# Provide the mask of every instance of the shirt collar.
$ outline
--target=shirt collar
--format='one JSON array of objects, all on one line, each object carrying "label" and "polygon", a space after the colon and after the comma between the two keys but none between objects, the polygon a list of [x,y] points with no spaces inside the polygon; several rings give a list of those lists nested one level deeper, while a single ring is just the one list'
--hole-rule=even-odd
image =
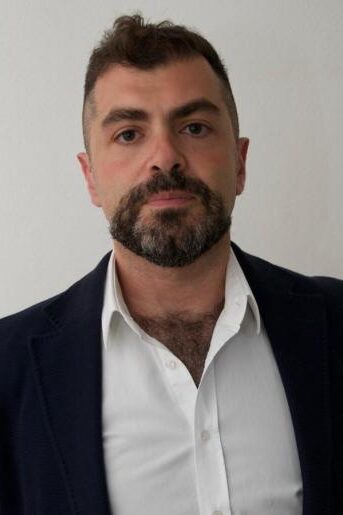
[{"label": "shirt collar", "polygon": [[[261,329],[261,319],[257,303],[241,267],[231,246],[230,251],[230,256],[226,272],[225,295],[225,302],[221,319],[229,323],[231,318],[232,307],[239,299],[247,301],[253,313],[255,324],[256,334],[259,334]],[[103,343],[106,349],[108,345],[110,329],[115,319],[115,314],[121,315],[126,322],[137,331],[137,327],[130,315],[126,306],[116,272],[114,251],[112,250],[108,265],[105,283],[104,298],[102,314],[102,331]]]},{"label": "shirt collar", "polygon": [[220,320],[229,324],[232,322],[237,323],[236,306],[239,305],[239,311],[242,311],[242,305],[245,306],[242,316],[244,315],[248,304],[251,310],[253,315],[256,334],[259,334],[261,330],[261,319],[258,305],[252,291],[241,267],[231,246],[230,251],[230,256],[226,272],[225,295],[225,302],[222,315]]},{"label": "shirt collar", "polygon": [[112,250],[108,265],[105,283],[104,298],[102,314],[102,332],[103,342],[106,349],[108,345],[110,330],[116,319],[115,315],[121,316],[132,328],[134,324],[136,332],[138,327],[134,322],[130,315],[123,298],[121,289],[116,271],[114,250]]}]

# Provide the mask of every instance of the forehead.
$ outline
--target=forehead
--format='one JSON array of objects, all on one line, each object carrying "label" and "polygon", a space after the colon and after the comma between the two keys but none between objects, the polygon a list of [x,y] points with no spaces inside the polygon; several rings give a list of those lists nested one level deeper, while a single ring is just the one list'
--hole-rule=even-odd
[{"label": "forehead", "polygon": [[141,70],[132,66],[116,65],[111,66],[97,81],[94,90],[94,97],[97,115],[102,115],[115,106],[131,106],[143,108],[149,111],[158,109],[167,111],[176,106],[187,102],[195,98],[205,98],[225,108],[224,86],[207,61],[202,56],[188,59],[174,61],[149,70]]}]

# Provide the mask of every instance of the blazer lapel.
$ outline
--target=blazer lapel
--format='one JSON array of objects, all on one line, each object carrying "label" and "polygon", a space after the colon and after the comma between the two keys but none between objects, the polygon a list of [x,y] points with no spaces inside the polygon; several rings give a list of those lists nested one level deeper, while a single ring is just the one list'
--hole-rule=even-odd
[{"label": "blazer lapel", "polygon": [[53,332],[32,338],[28,344],[46,426],[62,473],[72,509],[75,514],[89,513],[109,515],[110,510],[106,484],[102,440],[102,373],[101,336],[101,314],[104,284],[108,258],[108,254],[94,271],[51,304],[46,310],[55,327]]},{"label": "blazer lapel", "polygon": [[256,298],[266,330],[272,346],[286,393],[293,422],[303,479],[303,515],[321,515],[329,512],[330,498],[332,440],[331,432],[329,374],[327,334],[324,302],[322,296],[315,291],[307,292],[308,286],[302,288],[298,285],[303,281],[300,275],[294,274],[247,255],[234,246],[235,252]]}]

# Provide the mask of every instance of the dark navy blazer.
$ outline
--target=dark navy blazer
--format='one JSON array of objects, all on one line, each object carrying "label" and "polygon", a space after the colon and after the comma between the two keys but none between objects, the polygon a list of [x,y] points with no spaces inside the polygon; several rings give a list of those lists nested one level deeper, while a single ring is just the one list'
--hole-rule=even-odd
[{"label": "dark navy blazer", "polygon": [[[101,343],[101,314],[108,253],[94,270],[62,294],[0,321],[0,515],[110,515],[103,454],[101,418],[102,396]],[[271,264],[243,252],[233,243],[233,248],[257,301],[278,365],[290,408],[300,461],[303,484],[303,515],[343,515],[343,281],[327,278],[309,278]],[[146,515],[142,498],[142,514]]]}]

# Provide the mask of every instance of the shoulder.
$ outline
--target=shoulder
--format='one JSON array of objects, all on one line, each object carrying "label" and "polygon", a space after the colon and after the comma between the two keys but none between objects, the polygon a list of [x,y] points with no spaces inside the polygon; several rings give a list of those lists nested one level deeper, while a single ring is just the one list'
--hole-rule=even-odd
[{"label": "shoulder", "polygon": [[343,280],[338,279],[329,277],[321,276],[317,276],[311,278],[311,279],[319,290],[325,296],[332,306],[336,306],[338,308],[343,309]]},{"label": "shoulder", "polygon": [[100,262],[97,267],[66,290],[56,295],[14,314],[0,320],[0,406],[3,401],[3,394],[17,400],[27,381],[30,381],[31,367],[28,366],[30,343],[33,339],[53,335],[67,327],[71,326],[76,319],[86,320],[93,315],[96,319],[101,316],[103,288],[109,257],[108,253]]},{"label": "shoulder", "polygon": [[[309,276],[278,266],[258,257],[250,255],[242,251],[235,245],[234,250],[250,286],[257,300],[258,305],[269,309],[271,301],[281,295],[292,302],[296,301],[299,309],[312,305],[314,300],[318,308],[316,313],[320,318],[325,329],[323,337],[329,351],[331,364],[336,381],[343,381],[343,281],[332,277],[316,276]],[[267,300],[267,304],[262,304]]]},{"label": "shoulder", "polygon": [[80,279],[64,291],[58,294],[16,313],[0,319],[0,351],[9,342],[14,343],[18,343],[23,340],[24,336],[46,333],[57,328],[62,324],[67,322],[76,314],[82,315],[88,309],[92,309],[91,301],[101,303],[101,296],[110,253],[105,255],[96,268]]},{"label": "shoulder", "polygon": [[36,304],[4,318],[0,319],[0,344],[11,338],[17,334],[19,334],[27,329],[33,332],[36,330],[41,330],[42,325],[44,309],[47,306],[56,299],[63,295],[63,293],[59,294],[47,299]]},{"label": "shoulder", "polygon": [[343,281],[332,277],[316,276],[309,276],[278,266],[258,257],[246,253],[233,244],[234,251],[245,274],[255,296],[257,296],[257,300],[266,298],[273,299],[275,294],[279,295],[283,295],[287,298],[297,300],[299,306],[308,304],[312,300],[316,300],[321,307],[321,312],[324,316],[330,343],[343,358]]},{"label": "shoulder", "polygon": [[234,242],[232,245],[235,253],[244,271],[253,282],[263,283],[269,289],[281,289],[286,291],[290,291],[294,289],[295,293],[321,294],[329,301],[341,306],[343,302],[343,280],[331,277],[317,276],[310,276],[279,266],[259,257],[243,252]]},{"label": "shoulder", "polygon": [[[15,399],[19,410],[21,399],[21,393],[30,375],[30,367],[28,367],[28,348],[29,334],[33,335],[45,329],[45,318],[43,314],[44,307],[56,297],[52,298],[21,311],[17,313],[6,317],[0,320],[0,404],[2,409],[3,405],[7,405]],[[14,407],[13,413],[17,411]]]}]

